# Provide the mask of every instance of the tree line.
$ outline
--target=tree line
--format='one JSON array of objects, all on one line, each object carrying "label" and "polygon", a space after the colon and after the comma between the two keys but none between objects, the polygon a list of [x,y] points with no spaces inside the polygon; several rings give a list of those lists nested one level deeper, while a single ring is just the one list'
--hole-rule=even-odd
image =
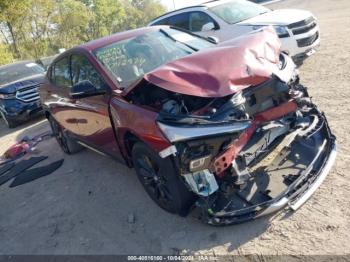
[{"label": "tree line", "polygon": [[10,63],[15,60],[32,59],[53,55],[57,53],[60,48],[70,48],[81,43],[118,32],[140,27],[145,26],[149,21],[165,12],[165,8],[160,4],[159,0],[0,0],[0,65]]}]

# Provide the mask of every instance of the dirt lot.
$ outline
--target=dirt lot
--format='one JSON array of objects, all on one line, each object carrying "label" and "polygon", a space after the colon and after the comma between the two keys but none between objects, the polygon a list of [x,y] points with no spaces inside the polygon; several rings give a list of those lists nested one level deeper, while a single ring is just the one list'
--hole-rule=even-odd
[{"label": "dirt lot", "polygon": [[[170,254],[180,251],[194,253],[223,254],[350,254],[350,141],[349,131],[350,127],[350,91],[349,87],[350,77],[350,0],[320,0],[316,1],[296,0],[288,0],[270,5],[274,8],[287,7],[310,9],[318,18],[322,33],[322,45],[317,53],[307,61],[301,69],[302,82],[308,87],[315,101],[328,117],[330,124],[338,139],[339,153],[336,164],[327,179],[312,198],[301,209],[294,213],[283,213],[244,224],[221,228],[211,227],[203,224],[191,217],[181,218],[164,212],[153,203],[141,187],[133,171],[107,158],[87,150],[77,155],[71,156],[64,156],[53,138],[41,144],[40,149],[44,154],[50,154],[50,161],[65,157],[64,165],[52,175],[15,188],[9,188],[7,183],[0,187],[0,254]],[[1,122],[0,131],[1,153],[18,138],[48,129],[47,121],[38,119],[9,132]],[[136,219],[134,224],[128,223],[128,217],[132,213]]]}]

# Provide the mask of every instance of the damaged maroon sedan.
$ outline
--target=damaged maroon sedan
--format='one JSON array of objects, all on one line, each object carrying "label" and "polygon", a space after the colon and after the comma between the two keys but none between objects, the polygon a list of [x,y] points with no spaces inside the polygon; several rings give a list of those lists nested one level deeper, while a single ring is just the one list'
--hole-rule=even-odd
[{"label": "damaged maroon sedan", "polygon": [[325,117],[312,102],[305,87],[301,85],[294,64],[288,56],[280,52],[280,42],[272,29],[265,29],[220,44],[170,27],[161,26],[127,31],[90,42],[69,50],[57,57],[48,70],[46,83],[40,90],[41,99],[48,119],[59,144],[66,153],[75,153],[85,147],[112,157],[135,169],[138,177],[150,197],[164,210],[184,216],[195,209],[203,221],[213,225],[226,225],[240,222],[266,215],[286,207],[296,210],[309,198],[326,177],[336,157],[336,141],[330,130]]}]

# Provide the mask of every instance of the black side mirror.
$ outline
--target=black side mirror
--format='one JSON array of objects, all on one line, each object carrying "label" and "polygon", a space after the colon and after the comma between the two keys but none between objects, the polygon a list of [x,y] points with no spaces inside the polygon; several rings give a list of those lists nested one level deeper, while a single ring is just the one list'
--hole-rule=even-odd
[{"label": "black side mirror", "polygon": [[98,95],[105,93],[105,90],[100,90],[96,89],[96,88],[91,81],[87,80],[84,80],[72,86],[70,94],[71,97],[75,99],[80,98],[87,97],[91,96]]}]

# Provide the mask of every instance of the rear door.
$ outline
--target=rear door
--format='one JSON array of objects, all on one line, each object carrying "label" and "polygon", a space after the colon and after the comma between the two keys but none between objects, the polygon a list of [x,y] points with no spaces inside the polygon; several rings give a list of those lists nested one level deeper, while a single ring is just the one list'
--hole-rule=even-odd
[{"label": "rear door", "polygon": [[89,61],[87,57],[83,54],[73,54],[71,57],[71,64],[72,84],[75,85],[82,81],[90,81],[94,86],[94,87],[100,91],[106,91],[105,94],[91,96],[83,98],[77,99],[75,103],[76,107],[79,112],[78,116],[76,117],[76,121],[79,127],[79,139],[86,143],[88,145],[100,150],[116,156],[116,155],[120,156],[118,146],[114,134],[109,114],[109,107],[110,89],[96,69]]}]

